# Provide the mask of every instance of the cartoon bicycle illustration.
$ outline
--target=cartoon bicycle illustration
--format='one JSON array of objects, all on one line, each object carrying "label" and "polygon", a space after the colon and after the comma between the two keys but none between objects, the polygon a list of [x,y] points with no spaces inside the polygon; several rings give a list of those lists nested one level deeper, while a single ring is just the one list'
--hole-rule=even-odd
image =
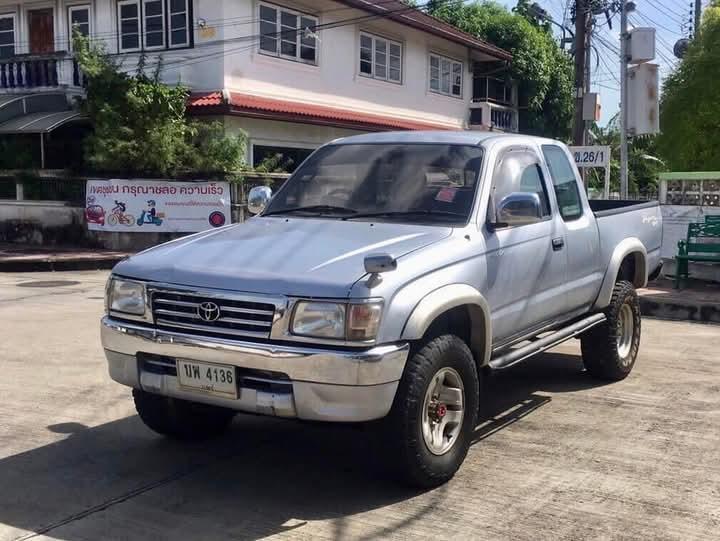
[{"label": "cartoon bicycle illustration", "polygon": [[156,204],[155,200],[147,200],[148,210],[143,210],[140,216],[137,220],[137,225],[141,226],[144,224],[153,224],[159,226],[163,223],[164,213],[158,213],[156,210]]},{"label": "cartoon bicycle illustration", "polygon": [[134,225],[135,221],[135,216],[126,213],[126,203],[115,200],[115,207],[111,211],[111,213],[108,217],[107,221],[110,226],[114,226],[120,224],[128,226]]}]

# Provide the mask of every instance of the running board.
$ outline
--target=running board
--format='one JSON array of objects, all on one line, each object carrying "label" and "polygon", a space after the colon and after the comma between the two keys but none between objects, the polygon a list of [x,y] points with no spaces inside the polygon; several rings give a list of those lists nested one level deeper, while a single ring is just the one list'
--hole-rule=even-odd
[{"label": "running board", "polygon": [[547,336],[532,341],[525,346],[514,349],[490,361],[489,366],[494,369],[505,369],[526,359],[562,343],[606,321],[606,315],[599,312],[558,330]]}]

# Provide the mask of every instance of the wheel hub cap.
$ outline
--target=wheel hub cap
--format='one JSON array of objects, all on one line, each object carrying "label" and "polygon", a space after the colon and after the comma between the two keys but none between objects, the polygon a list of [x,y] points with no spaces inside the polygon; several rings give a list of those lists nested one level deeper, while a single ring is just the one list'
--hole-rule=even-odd
[{"label": "wheel hub cap", "polygon": [[618,354],[624,365],[631,361],[630,354],[633,342],[635,324],[633,310],[629,304],[624,304],[621,308],[617,320],[617,348]]},{"label": "wheel hub cap", "polygon": [[457,371],[451,368],[443,368],[436,373],[430,381],[425,396],[422,419],[422,432],[425,443],[430,452],[436,455],[446,454],[454,445],[460,433],[464,416],[464,386],[461,378]]}]

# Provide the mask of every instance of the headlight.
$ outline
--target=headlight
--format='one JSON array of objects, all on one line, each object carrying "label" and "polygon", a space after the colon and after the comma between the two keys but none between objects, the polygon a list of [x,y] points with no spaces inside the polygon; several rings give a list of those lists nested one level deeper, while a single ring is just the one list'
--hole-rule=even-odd
[{"label": "headlight", "polygon": [[351,341],[365,341],[374,339],[377,334],[382,310],[382,302],[355,304],[347,304],[308,301],[299,301],[296,306],[291,325],[291,332],[296,335],[321,338],[343,339]]},{"label": "headlight", "polygon": [[111,278],[107,290],[107,306],[110,311],[120,312],[137,315],[143,315],[145,312],[145,289],[143,283],[134,282],[115,278]]},{"label": "headlight", "polygon": [[318,302],[299,302],[296,306],[292,322],[292,332],[297,335],[327,338],[344,339],[345,335],[345,304]]}]

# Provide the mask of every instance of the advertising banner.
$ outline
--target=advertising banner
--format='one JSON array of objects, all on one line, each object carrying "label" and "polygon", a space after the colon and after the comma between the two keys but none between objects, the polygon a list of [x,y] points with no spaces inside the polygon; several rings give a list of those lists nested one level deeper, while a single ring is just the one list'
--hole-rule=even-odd
[{"label": "advertising banner", "polygon": [[196,232],[228,224],[231,220],[231,209],[230,188],[228,182],[180,182],[168,181],[112,179],[108,180],[87,180],[85,217],[89,230],[100,231],[127,232]]}]

